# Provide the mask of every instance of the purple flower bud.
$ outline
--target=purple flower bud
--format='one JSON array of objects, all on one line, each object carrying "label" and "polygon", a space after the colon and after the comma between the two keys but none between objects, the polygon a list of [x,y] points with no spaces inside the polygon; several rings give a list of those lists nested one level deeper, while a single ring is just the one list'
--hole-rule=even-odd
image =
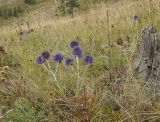
[{"label": "purple flower bud", "polygon": [[45,63],[46,60],[41,56],[38,56],[35,61],[36,61],[37,64],[41,64]]},{"label": "purple flower bud", "polygon": [[41,55],[44,59],[48,60],[50,56],[50,53],[47,51],[43,51],[42,50]]},{"label": "purple flower bud", "polygon": [[60,63],[64,58],[63,54],[57,53],[59,54],[54,55],[53,58],[55,61]]},{"label": "purple flower bud", "polygon": [[65,60],[65,64],[68,66],[72,64],[73,60],[72,58],[68,58]]},{"label": "purple flower bud", "polygon": [[73,49],[72,54],[76,56],[81,57],[83,52],[81,48],[77,47]]},{"label": "purple flower bud", "polygon": [[94,63],[94,60],[92,56],[87,56],[84,58],[84,62],[87,63],[92,63],[90,64]]},{"label": "purple flower bud", "polygon": [[134,15],[134,20],[138,20],[139,17],[136,15]]},{"label": "purple flower bud", "polygon": [[73,40],[70,44],[71,49],[72,48],[79,47],[79,42],[77,40]]}]

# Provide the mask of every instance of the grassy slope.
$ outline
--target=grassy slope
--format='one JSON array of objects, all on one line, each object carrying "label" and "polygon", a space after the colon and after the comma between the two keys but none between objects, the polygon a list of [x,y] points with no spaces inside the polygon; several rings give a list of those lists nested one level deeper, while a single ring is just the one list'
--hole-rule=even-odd
[{"label": "grassy slope", "polygon": [[[33,121],[45,119],[56,119],[56,117],[61,120],[68,120],[72,115],[72,119],[81,120],[89,119],[93,121],[98,121],[111,120],[116,122],[119,121],[133,121],[137,122],[145,120],[159,118],[159,101],[155,95],[160,93],[158,89],[155,94],[151,84],[150,86],[142,81],[138,81],[134,79],[131,72],[125,82],[117,82],[115,79],[123,72],[126,67],[131,68],[131,62],[137,48],[137,44],[139,39],[140,29],[148,24],[155,24],[158,28],[160,23],[159,14],[159,0],[152,1],[151,6],[149,0],[140,0],[142,1],[134,2],[128,1],[120,2],[109,7],[109,26],[107,22],[106,9],[104,3],[95,9],[91,9],[88,14],[78,15],[73,18],[68,17],[60,18],[52,18],[49,13],[44,13],[45,9],[41,11],[37,11],[36,16],[31,13],[28,17],[20,19],[22,21],[30,21],[31,25],[35,28],[35,32],[24,36],[22,40],[16,35],[15,28],[11,26],[0,28],[2,29],[0,38],[1,40],[0,45],[4,46],[8,53],[1,62],[6,65],[10,65],[6,62],[10,59],[12,64],[18,62],[22,65],[21,67],[16,69],[12,66],[10,74],[18,79],[22,76],[28,82],[24,84],[21,80],[17,81],[13,80],[12,83],[18,82],[15,88],[12,84],[10,89],[5,89],[4,87],[5,83],[1,83],[2,91],[0,95],[1,99],[1,104],[6,110],[4,113],[8,110],[13,110],[9,114],[5,114],[4,120],[18,119],[22,121],[32,120]],[[82,112],[79,109],[71,111],[63,108],[60,103],[72,105],[74,106],[82,104],[80,99],[85,99],[81,96],[69,98],[59,91],[57,91],[53,84],[52,78],[46,73],[41,66],[35,64],[34,59],[43,50],[48,50],[52,52],[61,52],[65,54],[65,56],[70,56],[71,50],[68,45],[71,40],[78,37],[80,38],[80,42],[85,54],[93,55],[95,59],[95,62],[93,66],[89,67],[88,72],[84,78],[87,94],[87,100],[85,104],[87,109]],[[61,83],[69,90],[75,91],[76,75],[67,72],[69,70],[62,66],[60,70],[63,75]],[[108,42],[110,39],[113,46],[111,50],[111,66],[110,71],[112,74],[113,80],[111,83],[109,79],[108,62],[108,57],[109,53]],[[138,22],[138,31],[134,27],[135,23],[133,19],[133,15],[138,15],[140,18]],[[122,37],[124,45],[122,46],[116,44],[117,38]],[[26,111],[21,113],[19,109],[19,104],[22,104],[21,110],[26,109]],[[82,64],[81,68],[82,70],[86,67]],[[7,97],[11,101],[5,102]],[[148,9],[152,7],[150,12]],[[55,67],[54,62],[52,67]],[[24,25],[23,28],[27,29]]]},{"label": "grassy slope", "polygon": [[23,0],[0,0],[0,4],[12,5],[15,4],[22,4],[23,2]]},{"label": "grassy slope", "polygon": [[[32,5],[24,4],[24,1],[22,0],[18,0],[8,1],[10,0],[5,1],[5,2],[1,0],[0,2],[0,6],[6,5],[10,8],[17,7],[15,6],[23,8],[23,13],[18,13],[18,17],[12,17],[5,19],[4,19],[0,17],[0,27],[7,26],[13,26],[14,21],[15,22],[19,22],[23,20],[24,22],[25,20],[28,21],[30,16],[32,19],[33,18],[37,18],[38,20],[38,16],[42,16],[41,17],[45,14],[44,13],[46,14],[54,12],[54,10],[55,6],[54,1],[50,0],[44,0],[46,1],[40,0],[38,0],[37,3],[38,4]],[[51,7],[52,5],[52,9]],[[33,15],[31,16],[29,15]]]}]

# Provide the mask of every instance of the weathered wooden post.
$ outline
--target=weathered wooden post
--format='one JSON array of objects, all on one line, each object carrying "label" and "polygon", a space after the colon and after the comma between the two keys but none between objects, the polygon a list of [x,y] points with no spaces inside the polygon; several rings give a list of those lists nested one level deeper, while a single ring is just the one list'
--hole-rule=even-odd
[{"label": "weathered wooden post", "polygon": [[147,81],[150,81],[156,83],[160,83],[160,33],[157,33],[157,32],[154,26],[146,26],[141,32],[141,42],[139,50],[136,58],[135,58],[133,67],[136,75],[137,77],[142,78]]}]

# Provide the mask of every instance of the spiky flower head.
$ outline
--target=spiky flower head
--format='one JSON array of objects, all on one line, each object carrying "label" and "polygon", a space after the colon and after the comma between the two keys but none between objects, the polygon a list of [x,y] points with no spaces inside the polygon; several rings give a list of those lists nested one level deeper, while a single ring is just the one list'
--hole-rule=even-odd
[{"label": "spiky flower head", "polygon": [[35,61],[36,61],[37,64],[41,64],[45,63],[46,60],[41,56],[38,56]]},{"label": "spiky flower head", "polygon": [[61,63],[61,62],[64,58],[63,54],[59,53],[58,53],[54,55],[53,58],[56,62]]},{"label": "spiky flower head", "polygon": [[83,52],[81,48],[79,47],[77,47],[73,49],[72,54],[80,58],[81,57]]},{"label": "spiky flower head", "polygon": [[89,62],[90,64],[94,63],[94,60],[92,56],[86,56],[85,55],[84,62],[88,64]]},{"label": "spiky flower head", "polygon": [[72,64],[74,60],[72,58],[68,58],[65,60],[65,64],[68,66]]},{"label": "spiky flower head", "polygon": [[41,55],[44,59],[48,60],[50,56],[50,53],[47,51],[43,51],[42,50]]},{"label": "spiky flower head", "polygon": [[73,40],[72,42],[71,40],[70,47],[72,48],[79,47],[79,42],[77,40]]}]

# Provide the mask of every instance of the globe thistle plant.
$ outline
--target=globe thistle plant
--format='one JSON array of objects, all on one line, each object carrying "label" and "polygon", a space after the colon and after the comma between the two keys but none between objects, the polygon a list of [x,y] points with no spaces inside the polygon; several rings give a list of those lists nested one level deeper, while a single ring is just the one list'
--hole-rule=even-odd
[{"label": "globe thistle plant", "polygon": [[[53,76],[54,80],[54,82],[59,89],[63,91],[64,89],[65,91],[65,87],[59,82],[60,78],[58,79],[57,77],[61,75],[60,70],[65,64],[68,67],[67,70],[70,72],[71,71],[75,72],[71,74],[77,75],[75,76],[77,77],[76,86],[76,93],[75,93],[77,96],[82,89],[84,82],[83,80],[85,75],[84,75],[87,70],[87,67],[88,69],[89,65],[94,63],[94,58],[91,56],[85,56],[84,58],[80,58],[83,57],[83,51],[81,47],[78,45],[80,45],[78,41],[76,40],[75,40],[70,43],[70,47],[72,48],[72,52],[71,52],[74,57],[75,58],[70,57],[66,58],[66,60],[62,53],[57,53],[52,56],[52,59],[54,60],[48,61],[50,58],[51,54],[47,51],[46,50],[41,52],[40,57],[39,55],[36,59],[36,63],[39,64],[41,64],[47,72]],[[83,67],[80,65],[81,63],[82,60],[85,64],[89,64]],[[55,64],[57,65],[50,65],[51,61],[55,61],[56,62]],[[61,62],[65,59],[64,64]],[[68,70],[70,67],[71,69],[72,70]],[[84,70],[81,69],[85,68],[84,69]],[[62,66],[59,66],[60,65]],[[65,67],[64,68],[65,70]]]}]

